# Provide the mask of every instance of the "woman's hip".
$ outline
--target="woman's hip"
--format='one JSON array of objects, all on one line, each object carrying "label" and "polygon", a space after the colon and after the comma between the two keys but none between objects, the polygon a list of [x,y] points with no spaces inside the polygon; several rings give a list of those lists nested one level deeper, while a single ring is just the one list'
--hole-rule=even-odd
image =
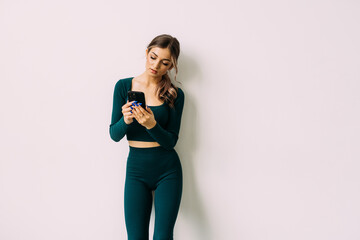
[{"label": "woman's hip", "polygon": [[172,169],[181,169],[180,159],[175,149],[168,150],[162,147],[138,148],[129,146],[129,154],[127,160],[127,167],[130,168],[147,171],[166,171]]}]

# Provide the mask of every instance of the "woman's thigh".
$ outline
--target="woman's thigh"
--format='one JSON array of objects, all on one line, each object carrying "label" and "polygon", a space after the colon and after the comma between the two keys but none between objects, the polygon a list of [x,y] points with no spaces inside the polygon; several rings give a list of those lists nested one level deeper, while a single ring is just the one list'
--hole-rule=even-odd
[{"label": "woman's thigh", "polygon": [[154,240],[167,239],[173,239],[173,231],[180,205],[182,193],[182,173],[181,169],[177,169],[179,170],[175,171],[160,182],[155,191],[155,198],[154,202],[155,210],[155,219]]},{"label": "woman's thigh", "polygon": [[126,178],[125,184],[124,199],[124,205],[125,221],[129,240],[136,239],[148,239],[148,235],[149,223],[152,205],[152,193],[145,183],[140,180],[135,179],[131,178]]}]

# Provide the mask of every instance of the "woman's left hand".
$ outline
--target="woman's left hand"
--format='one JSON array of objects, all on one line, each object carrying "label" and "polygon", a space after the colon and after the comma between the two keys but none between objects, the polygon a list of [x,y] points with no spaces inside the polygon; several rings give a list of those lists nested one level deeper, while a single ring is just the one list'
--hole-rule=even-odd
[{"label": "woman's left hand", "polygon": [[138,104],[136,102],[134,107],[134,104],[132,107],[132,113],[139,124],[140,124],[148,129],[149,129],[153,128],[156,124],[156,121],[153,113],[151,109],[147,106],[146,105],[146,110]]}]

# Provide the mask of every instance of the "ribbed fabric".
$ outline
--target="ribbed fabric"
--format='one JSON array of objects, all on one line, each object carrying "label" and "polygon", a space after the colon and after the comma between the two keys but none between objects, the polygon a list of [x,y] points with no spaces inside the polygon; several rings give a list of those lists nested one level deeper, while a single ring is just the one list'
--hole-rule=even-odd
[{"label": "ribbed fabric", "polygon": [[125,220],[128,236],[128,240],[149,240],[149,223],[152,205],[152,191],[154,191],[155,221],[154,240],[173,240],[173,230],[176,220],[181,200],[183,179],[182,178],[182,169],[179,157],[174,149],[168,150],[162,147],[140,148],[130,147],[129,155],[127,161],[124,200],[125,207],[124,211],[125,215]]},{"label": "ribbed fabric", "polygon": [[164,149],[172,149],[176,145],[180,128],[185,96],[181,88],[178,88],[177,98],[175,99],[174,108],[170,108],[167,103],[157,106],[149,106],[153,112],[157,123],[152,129],[147,129],[141,125],[134,119],[132,123],[128,125],[124,121],[122,113],[122,107],[127,101],[127,93],[131,88],[133,77],[118,80],[115,85],[113,99],[113,105],[111,121],[109,128],[110,135],[113,140],[117,142],[121,140],[126,135],[128,140],[134,140],[150,142],[157,141]]}]

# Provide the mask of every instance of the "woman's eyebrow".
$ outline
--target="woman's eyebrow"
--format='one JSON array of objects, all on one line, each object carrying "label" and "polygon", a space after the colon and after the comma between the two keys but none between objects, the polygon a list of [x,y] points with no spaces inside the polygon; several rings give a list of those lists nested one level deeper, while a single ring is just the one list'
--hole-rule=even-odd
[{"label": "woman's eyebrow", "polygon": [[[153,52],[152,53],[158,57],[158,55]],[[165,60],[170,61],[172,60],[166,59],[162,59]]]}]

